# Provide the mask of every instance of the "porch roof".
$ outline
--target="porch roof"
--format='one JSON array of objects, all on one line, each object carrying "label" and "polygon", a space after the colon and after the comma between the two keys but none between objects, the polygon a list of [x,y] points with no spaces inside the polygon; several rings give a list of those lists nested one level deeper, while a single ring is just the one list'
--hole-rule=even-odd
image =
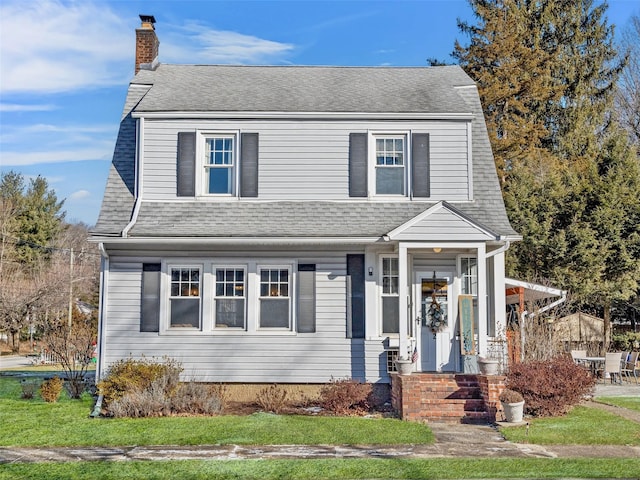
[{"label": "porch roof", "polygon": [[519,293],[520,288],[524,289],[524,302],[532,302],[549,299],[557,297],[566,297],[567,291],[551,287],[509,278],[505,278],[506,300],[506,305],[518,304],[520,300]]}]

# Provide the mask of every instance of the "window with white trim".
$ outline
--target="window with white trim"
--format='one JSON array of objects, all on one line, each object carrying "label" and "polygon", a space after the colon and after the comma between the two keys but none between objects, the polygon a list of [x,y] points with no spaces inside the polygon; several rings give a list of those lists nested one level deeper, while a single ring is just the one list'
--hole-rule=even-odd
[{"label": "window with white trim", "polygon": [[382,287],[381,292],[382,330],[382,334],[399,333],[399,270],[397,257],[382,257],[381,282]]},{"label": "window with white trim", "polygon": [[236,163],[236,144],[235,135],[206,135],[204,145],[204,193],[214,195],[231,195],[235,194]]},{"label": "window with white trim", "polygon": [[461,257],[461,266],[462,294],[477,296],[478,278],[478,272],[477,257]]},{"label": "window with white trim", "polygon": [[170,321],[169,325],[173,328],[200,328],[201,296],[201,268],[190,266],[179,267],[170,267],[170,295],[169,299]]},{"label": "window with white trim", "polygon": [[232,328],[245,329],[246,309],[246,268],[226,267],[215,268],[215,292],[214,296],[215,314],[215,328]]},{"label": "window with white trim", "polygon": [[259,298],[259,328],[268,328],[291,329],[291,267],[269,266],[263,266],[258,268],[259,274],[260,287]]},{"label": "window with white trim", "polygon": [[406,135],[374,135],[375,141],[375,195],[406,195],[407,189],[406,183],[407,179],[406,164]]}]

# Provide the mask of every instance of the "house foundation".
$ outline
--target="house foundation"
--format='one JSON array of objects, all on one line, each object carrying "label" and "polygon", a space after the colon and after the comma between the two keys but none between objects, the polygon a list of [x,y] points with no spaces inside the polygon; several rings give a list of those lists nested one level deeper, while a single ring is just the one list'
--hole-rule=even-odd
[{"label": "house foundation", "polygon": [[502,417],[502,412],[499,400],[499,395],[505,388],[505,376],[493,375],[430,373],[416,373],[409,375],[393,375],[391,394],[393,407],[402,419],[412,421],[422,421],[468,423],[475,423],[494,422]]}]

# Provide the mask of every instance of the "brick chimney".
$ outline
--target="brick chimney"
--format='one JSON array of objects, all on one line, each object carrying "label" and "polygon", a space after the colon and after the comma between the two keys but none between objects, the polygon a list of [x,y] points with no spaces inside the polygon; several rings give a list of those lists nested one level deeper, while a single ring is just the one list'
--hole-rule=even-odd
[{"label": "brick chimney", "polygon": [[158,64],[159,41],[156,35],[154,25],[156,21],[153,15],[139,15],[141,22],[141,27],[136,30],[136,45],[135,68],[135,75],[142,69],[154,70]]}]

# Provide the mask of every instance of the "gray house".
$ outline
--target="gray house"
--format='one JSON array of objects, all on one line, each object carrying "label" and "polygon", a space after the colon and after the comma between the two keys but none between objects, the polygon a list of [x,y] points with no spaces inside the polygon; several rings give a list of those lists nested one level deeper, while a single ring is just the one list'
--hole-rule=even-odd
[{"label": "gray house", "polygon": [[203,381],[318,383],[344,377],[388,383],[397,358],[412,359],[414,372],[464,372],[467,355],[483,354],[505,320],[504,252],[518,236],[507,219],[475,83],[457,66],[420,68],[171,65],[157,62],[158,43],[152,17],[141,16],[142,26],[137,31],[137,72],[129,87],[101,212],[92,235],[103,253],[98,376],[119,358],[169,356],[182,362],[187,377]]}]

